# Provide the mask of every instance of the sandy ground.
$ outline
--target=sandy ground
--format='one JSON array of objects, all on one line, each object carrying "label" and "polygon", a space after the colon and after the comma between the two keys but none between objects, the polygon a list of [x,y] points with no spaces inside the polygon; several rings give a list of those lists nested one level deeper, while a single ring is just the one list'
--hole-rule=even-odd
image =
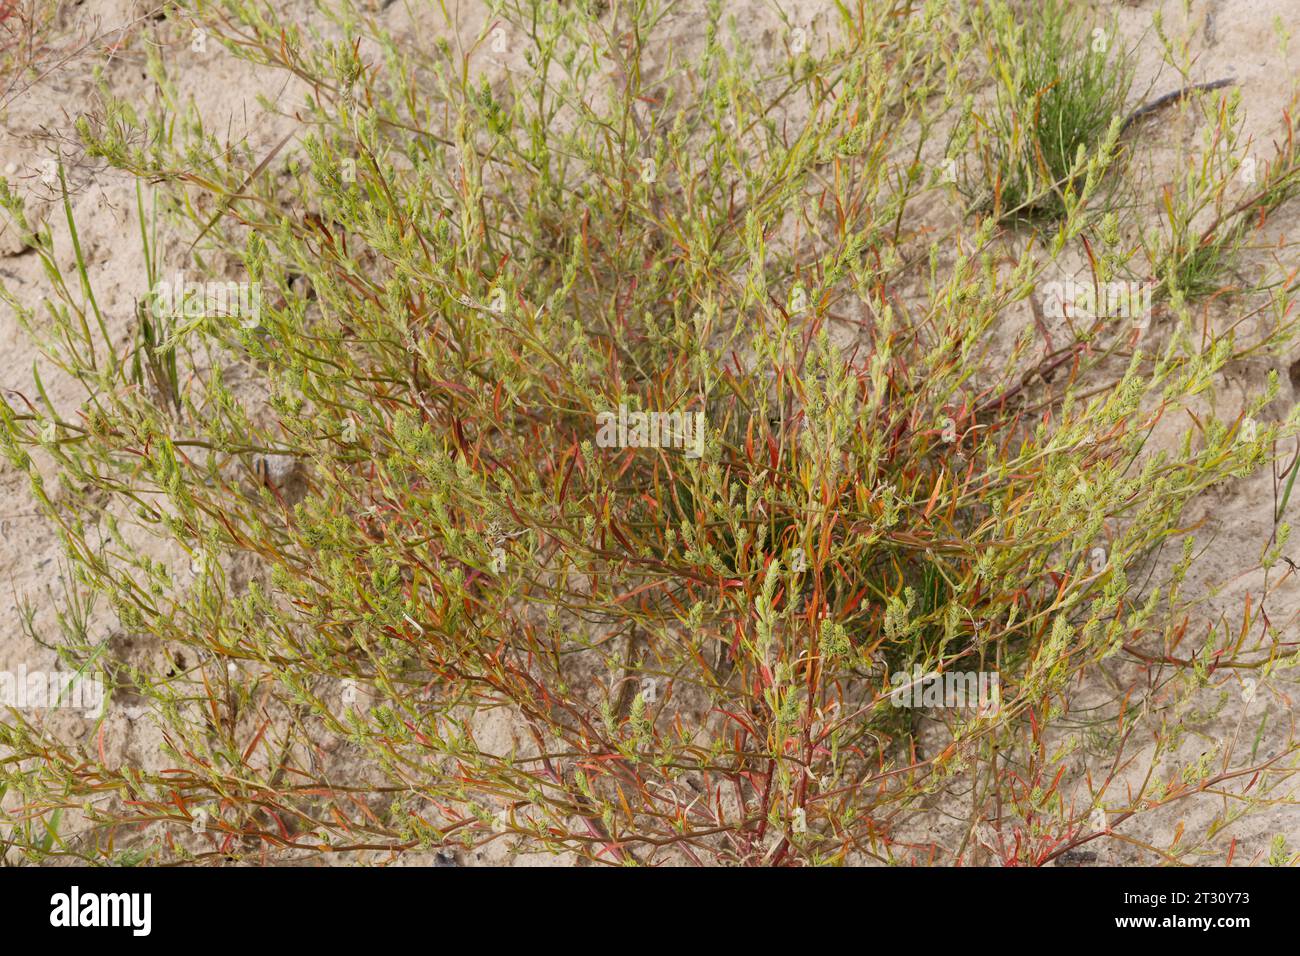
[{"label": "sandy ground", "polygon": [[[0,169],[28,197],[29,209],[39,217],[60,217],[45,171],[52,155],[62,154],[92,281],[114,334],[125,337],[136,299],[144,294],[144,263],[135,234],[135,186],[129,178],[86,160],[77,144],[72,122],[96,100],[92,70],[102,68],[104,82],[117,93],[143,100],[152,94],[143,70],[145,42],[162,41],[182,96],[190,97],[211,128],[228,129],[231,141],[247,139],[255,153],[264,153],[286,133],[287,121],[258,105],[259,94],[289,109],[304,92],[228,56],[216,42],[195,51],[190,36],[147,15],[152,6],[127,0],[97,0],[79,5],[64,4],[50,32],[43,73],[0,96]],[[1282,112],[1293,94],[1292,78],[1300,75],[1300,37],[1282,54],[1274,19],[1293,13],[1295,0],[1194,0],[1192,8],[1194,82],[1232,76],[1241,90],[1249,134],[1264,148],[1279,135]],[[23,633],[22,607],[30,604],[34,630],[52,639],[57,630],[56,610],[63,599],[59,541],[33,506],[24,480],[5,462],[0,474],[0,670],[53,668],[54,657]],[[1272,528],[1273,482],[1266,473],[1197,501],[1194,510],[1212,528],[1215,565],[1199,570],[1204,580],[1230,578],[1234,569],[1254,567]],[[1169,35],[1181,34],[1183,2],[1111,4],[1138,58],[1132,103],[1179,88],[1185,81],[1161,65],[1161,50],[1151,26],[1153,12],[1163,8]],[[0,387],[31,393],[35,361],[56,404],[74,409],[82,399],[75,386],[44,365],[10,309],[0,305]],[[1237,838],[1236,861],[1258,860],[1276,833],[1300,845],[1300,809],[1281,808],[1261,813],[1224,831],[1209,862],[1223,862],[1227,840]],[[109,716],[104,740],[110,760],[152,767],[160,758],[158,728],[122,707]],[[41,297],[41,263],[7,232],[0,232],[0,277],[24,303],[35,308]],[[1253,728],[1265,706],[1284,716],[1290,700],[1264,694],[1250,706],[1235,697],[1215,720],[1189,725],[1189,760],[1206,741],[1230,732],[1243,721]],[[1179,145],[1194,135],[1175,109],[1145,123],[1140,133],[1155,185]],[[1180,822],[1195,833],[1224,809],[1205,801],[1134,821],[1120,829],[1132,838],[1161,843]],[[950,846],[962,823],[962,808],[947,805],[921,817],[907,834],[912,840]],[[779,43],[780,22],[764,5],[735,4],[742,33],[763,49]],[[1239,404],[1244,390],[1260,388],[1270,365],[1263,360],[1230,370],[1221,401]],[[1099,864],[1150,861],[1121,840],[1098,840],[1074,862]],[[1260,593],[1260,575],[1247,575],[1213,597],[1213,606],[1229,616],[1247,593]],[[1300,583],[1293,580],[1271,596],[1270,615],[1284,621],[1300,610]],[[466,862],[556,863],[566,861],[538,855],[517,856],[496,848]],[[800,4],[799,13],[815,35],[830,22],[830,3]],[[1284,393],[1269,411],[1281,418],[1295,402],[1292,367],[1280,367]],[[382,15],[398,35],[411,30],[409,11],[400,3],[386,7]],[[70,267],[73,255],[65,228],[54,229],[59,260]],[[474,31],[485,14],[477,3],[464,3],[464,30]],[[91,621],[107,638],[116,634],[111,615],[98,608]],[[1280,215],[1275,233],[1285,233],[1296,211],[1294,203]],[[494,734],[504,744],[513,733],[504,725]]]}]

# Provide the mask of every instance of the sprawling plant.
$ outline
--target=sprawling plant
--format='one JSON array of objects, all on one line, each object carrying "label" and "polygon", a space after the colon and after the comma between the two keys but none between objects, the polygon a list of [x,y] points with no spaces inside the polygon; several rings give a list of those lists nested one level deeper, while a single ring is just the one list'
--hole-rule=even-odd
[{"label": "sprawling plant", "polygon": [[[128,345],[111,336],[83,267],[65,277],[47,230],[31,236],[49,271],[49,302],[36,314],[14,300],[53,364],[85,385],[81,408],[55,408],[39,386],[0,405],[4,449],[60,532],[76,582],[112,613],[108,632],[67,629],[60,652],[109,675],[114,707],[135,706],[164,732],[163,768],[110,765],[94,733],[62,741],[19,713],[0,726],[0,779],[24,796],[3,837],[25,853],[124,861],[513,847],[626,864],[769,864],[978,859],[1046,863],[1134,814],[1202,794],[1242,803],[1283,791],[1295,764],[1290,740],[1178,770],[1174,725],[1201,695],[1213,695],[1295,661],[1254,606],[1234,628],[1204,626],[1206,593],[1185,583],[1201,552],[1182,514],[1193,497],[1254,471],[1300,423],[1265,416],[1278,384],[1223,420],[1199,404],[1229,362],[1285,345],[1291,303],[1274,288],[1261,332],[1205,333],[1181,297],[1160,299],[1151,322],[1099,314],[1052,331],[1028,318],[1059,253],[1087,242],[1107,270],[1126,260],[1113,214],[1093,202],[1117,155],[1118,120],[1024,158],[1027,182],[1070,171],[1046,236],[1007,231],[1002,208],[964,215],[943,163],[947,124],[982,70],[965,5],[904,0],[841,6],[831,27],[791,24],[773,53],[749,51],[710,2],[684,36],[672,2],[507,2],[471,28],[397,37],[345,2],[306,24],[279,21],[260,4],[231,0],[189,12],[228,52],[289,76],[304,99],[283,111],[287,141],[233,149],[180,101],[157,57],[158,102],[132,105],[105,91],[78,127],[93,156],[139,178],[141,240],[148,264]],[[997,694],[970,707],[899,707],[900,674],[995,674]],[[931,846],[909,829],[934,793],[956,822],[951,846]],[[1069,700],[1086,681],[1109,688],[1104,703],[1080,717]],[[53,812],[81,814],[83,838],[49,840]],[[1070,115],[1061,87],[1032,94],[1042,115]],[[1168,859],[1193,853],[1210,833],[1147,849]],[[1139,741],[1150,773],[1119,787]],[[1181,442],[1151,438],[1170,417],[1190,425]]]}]

